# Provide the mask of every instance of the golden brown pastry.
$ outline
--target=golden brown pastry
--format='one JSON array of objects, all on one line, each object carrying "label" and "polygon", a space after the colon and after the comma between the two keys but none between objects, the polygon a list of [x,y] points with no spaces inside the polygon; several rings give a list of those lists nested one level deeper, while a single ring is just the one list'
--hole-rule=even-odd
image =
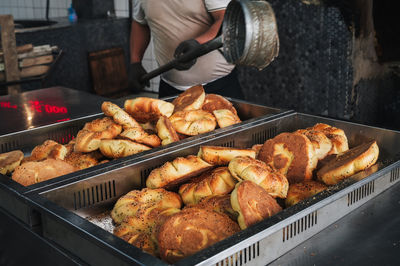
[{"label": "golden brown pastry", "polygon": [[286,207],[289,207],[298,203],[299,202],[311,197],[316,194],[328,188],[327,187],[327,186],[320,182],[315,181],[311,180],[307,180],[305,181],[293,184],[290,185],[285,203]]},{"label": "golden brown pastry", "polygon": [[230,126],[241,122],[240,118],[235,114],[229,110],[227,109],[221,109],[217,110],[214,110],[213,113],[217,121],[219,127],[222,128]]},{"label": "golden brown pastry", "polygon": [[227,167],[220,167],[213,170],[204,173],[198,177],[191,179],[189,183],[184,184],[180,186],[179,191],[180,196],[181,195],[182,199],[185,204],[195,204],[199,202],[202,198],[215,195],[222,195],[229,194],[233,189],[236,183],[236,179],[232,176]]},{"label": "golden brown pastry", "polygon": [[202,158],[205,161],[211,164],[216,165],[228,165],[230,161],[234,158],[238,156],[248,156],[254,158],[255,158],[255,151],[251,149],[242,149],[229,147],[215,146],[201,146],[198,153],[198,157]]},{"label": "golden brown pastry", "polygon": [[153,147],[157,147],[161,145],[161,141],[159,137],[158,136],[153,134],[151,135],[147,133],[141,128],[128,128],[123,131],[120,135],[122,137],[145,145]]},{"label": "golden brown pastry", "polygon": [[354,174],[367,168],[375,164],[378,158],[379,154],[379,148],[376,141],[370,141],[339,154],[336,158],[332,160],[318,171],[317,174],[318,179],[322,181],[328,185],[332,185],[336,184],[342,180],[347,178]]},{"label": "golden brown pastry", "polygon": [[125,111],[117,105],[107,101],[106,101],[102,104],[101,108],[105,115],[113,118],[114,121],[125,129],[132,128],[141,128],[140,124],[132,117]]},{"label": "golden brown pastry", "polygon": [[38,161],[43,160],[47,158],[58,159],[63,160],[65,157],[67,153],[67,149],[62,145],[52,140],[47,140],[42,144],[37,146],[32,150],[30,158],[30,159],[26,161]]},{"label": "golden brown pastry", "polygon": [[138,98],[126,100],[124,104],[124,109],[137,121],[141,123],[151,122],[153,121],[157,121],[160,116],[170,117],[174,110],[174,104],[158,99],[143,97],[138,97]]},{"label": "golden brown pastry", "polygon": [[141,190],[133,190],[128,193],[120,198],[119,198],[111,212],[111,216],[114,222],[118,224],[122,223],[127,217],[132,217],[136,215],[138,211],[142,212],[149,209],[154,208],[160,209],[162,210],[170,208],[175,208],[180,209],[182,204],[180,196],[176,193],[172,192],[162,189],[151,189],[145,188]]},{"label": "golden brown pastry", "polygon": [[200,110],[193,110],[189,111],[179,111],[174,113],[169,119],[176,131],[182,134],[192,136],[198,135],[204,133],[209,132],[215,129],[216,125],[216,121],[214,116],[206,111]]},{"label": "golden brown pastry", "polygon": [[256,157],[254,158],[258,158],[258,155],[263,145],[264,144],[256,144],[251,147],[251,149],[255,151]]},{"label": "golden brown pastry", "polygon": [[186,157],[179,157],[175,159],[171,162],[167,162],[162,166],[151,171],[146,181],[146,185],[148,188],[152,188],[173,187],[182,183],[186,181],[192,177],[196,176],[214,167],[196,156],[190,155]]},{"label": "golden brown pastry", "polygon": [[306,128],[309,130],[320,131],[322,132],[331,140],[332,146],[331,150],[328,153],[328,155],[334,154],[338,154],[342,152],[346,151],[349,149],[348,145],[348,141],[344,131],[341,129],[325,124],[321,123],[317,123],[317,124],[310,128]]},{"label": "golden brown pastry", "polygon": [[318,160],[323,160],[329,153],[332,149],[332,145],[333,146],[331,141],[323,132],[319,131],[303,129],[295,131],[295,133],[299,133],[305,135],[310,140],[314,147],[316,156]]},{"label": "golden brown pastry", "polygon": [[0,174],[5,175],[11,173],[18,166],[19,166],[24,156],[23,152],[19,150],[15,150],[10,152],[0,154]]},{"label": "golden brown pastry", "polygon": [[268,164],[270,164],[280,172],[285,175],[290,184],[312,179],[313,171],[316,168],[318,161],[314,148],[311,142],[305,135],[297,133],[282,133],[271,139],[270,139],[265,142],[258,155],[258,159]]},{"label": "golden brown pastry", "polygon": [[180,140],[180,139],[175,129],[174,129],[172,124],[167,117],[163,116],[161,116],[157,122],[156,127],[157,133],[159,137],[162,141],[161,143],[163,146]]},{"label": "golden brown pastry", "polygon": [[45,159],[47,160],[36,162],[37,161],[29,162],[25,163],[17,167],[14,171],[12,175],[12,179],[17,182],[24,186],[28,186],[44,181],[76,171],[74,167],[66,162],[60,160],[50,159]]},{"label": "golden brown pastry", "polygon": [[250,157],[242,156],[238,156],[231,160],[228,167],[232,175],[240,181],[244,180],[248,180],[252,181],[266,190],[271,196],[276,197],[284,198],[286,197],[289,185],[287,178],[282,174],[276,170],[272,167],[259,160]]},{"label": "golden brown pastry", "polygon": [[239,213],[238,220],[239,225],[242,230],[265,219],[277,213],[282,210],[282,209],[273,197],[267,193],[264,189],[248,179],[237,184],[231,195],[231,203],[232,207],[235,211]]},{"label": "golden brown pastry", "polygon": [[229,194],[225,194],[227,195],[219,195],[206,197],[201,199],[198,204],[184,206],[186,207],[184,208],[189,208],[193,207],[198,208],[212,210],[229,216],[233,221],[237,221],[238,215],[238,213],[234,210],[233,209],[231,205],[231,199],[230,201],[231,195]]},{"label": "golden brown pastry", "polygon": [[88,168],[96,165],[99,164],[99,160],[103,158],[103,156],[100,151],[97,150],[89,153],[73,152],[69,153],[65,158],[65,162],[69,163],[77,169],[80,170]]},{"label": "golden brown pastry", "polygon": [[122,130],[122,126],[115,123],[112,119],[108,117],[99,118],[85,124],[84,128],[78,132],[75,142],[74,151],[79,152],[90,152],[96,150],[100,147],[101,140],[106,139],[112,139],[119,135]]},{"label": "golden brown pastry", "polygon": [[198,85],[190,88],[185,91],[186,92],[181,93],[178,97],[174,99],[172,103],[175,107],[174,113],[180,111],[185,111],[196,110],[201,109],[205,99],[205,94],[204,89],[202,85]]},{"label": "golden brown pastry", "polygon": [[102,140],[100,144],[100,151],[105,157],[112,158],[120,158],[128,156],[142,152],[148,150],[152,149],[151,148],[145,145],[134,142],[129,140],[115,139],[109,139],[105,140]]},{"label": "golden brown pastry", "polygon": [[232,103],[222,96],[215,94],[206,94],[202,109],[211,113],[215,110],[227,109],[230,110],[233,114],[237,115],[237,112]]},{"label": "golden brown pastry", "polygon": [[169,263],[173,263],[185,257],[193,254],[240,231],[239,226],[227,216],[210,210],[195,208],[188,208],[169,217],[161,227],[158,236],[160,254],[161,258]]}]

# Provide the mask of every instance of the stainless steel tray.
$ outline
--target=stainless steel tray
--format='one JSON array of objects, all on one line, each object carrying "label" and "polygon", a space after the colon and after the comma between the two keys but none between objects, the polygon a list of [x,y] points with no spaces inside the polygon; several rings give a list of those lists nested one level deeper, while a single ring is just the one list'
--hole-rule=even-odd
[{"label": "stainless steel tray", "polygon": [[[244,121],[241,124],[215,130],[208,133],[188,138],[178,142],[173,143],[169,145],[152,149],[147,151],[82,170],[33,185],[25,187],[15,182],[8,176],[0,175],[0,207],[8,211],[20,219],[25,222],[32,223],[31,210],[22,199],[20,195],[54,184],[62,183],[71,180],[77,180],[82,176],[88,175],[91,171],[95,171],[115,165],[125,165],[130,164],[130,161],[143,157],[151,157],[155,154],[162,153],[176,149],[176,147],[184,145],[204,138],[208,138],[215,134],[219,134],[223,132],[229,131],[239,126],[240,127],[259,119],[268,119],[286,113],[293,112],[288,110],[283,110],[259,105],[240,100],[228,98],[233,104],[237,110],[239,116]],[[0,136],[0,153],[7,152],[13,150],[19,149],[28,155],[36,145],[42,144],[45,140],[49,139],[54,140],[62,144],[68,143],[77,133],[83,126],[87,122],[103,116],[103,112],[67,121],[8,134]],[[164,99],[171,101],[176,97],[171,97]]]},{"label": "stainless steel tray", "polygon": [[264,265],[272,261],[377,195],[400,180],[400,157],[398,153],[400,149],[400,132],[298,113],[294,113],[266,121],[255,121],[223,133],[178,147],[171,151],[132,161],[122,167],[112,166],[93,173],[86,178],[60,186],[47,187],[26,195],[41,216],[43,235],[71,252],[90,264],[98,265],[135,263],[144,264],[164,264],[161,260],[143,252],[84,218],[94,217],[110,210],[117,199],[132,189],[142,187],[149,172],[162,164],[177,157],[196,153],[201,145],[215,145],[241,147],[249,147],[254,144],[261,143],[277,134],[311,126],[319,122],[326,123],[341,128],[346,132],[351,148],[369,138],[376,139],[380,148],[379,162],[372,168],[358,174],[301,203],[286,209],[279,213],[208,248],[178,262],[177,265],[211,265]]}]

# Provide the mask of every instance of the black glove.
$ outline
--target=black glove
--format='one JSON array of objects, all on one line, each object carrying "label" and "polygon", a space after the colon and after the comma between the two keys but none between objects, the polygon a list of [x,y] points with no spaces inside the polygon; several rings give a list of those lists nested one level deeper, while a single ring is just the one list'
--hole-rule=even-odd
[{"label": "black glove", "polygon": [[[191,39],[184,41],[179,44],[174,53],[174,57],[177,58],[193,50],[198,49],[196,48],[200,46],[200,43],[194,39]],[[183,62],[179,62],[175,68],[179,70],[187,70],[191,68],[196,62],[196,57],[195,59],[188,61]]]},{"label": "black glove", "polygon": [[128,77],[129,83],[128,85],[131,90],[135,92],[140,92],[145,86],[149,87],[151,82],[147,81],[143,82],[141,81],[141,77],[146,74],[147,74],[147,72],[143,67],[140,61],[136,63],[132,63],[130,66],[129,71],[129,75]]}]

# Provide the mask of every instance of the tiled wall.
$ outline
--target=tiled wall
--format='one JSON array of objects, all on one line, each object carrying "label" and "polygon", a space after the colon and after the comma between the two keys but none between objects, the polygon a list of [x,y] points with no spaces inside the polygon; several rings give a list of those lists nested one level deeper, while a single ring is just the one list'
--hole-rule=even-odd
[{"label": "tiled wall", "polygon": [[[14,19],[45,19],[46,15],[46,0],[0,0],[0,14],[12,14],[14,17]],[[71,5],[71,0],[49,0],[49,17],[66,17],[68,13],[67,8]]]}]

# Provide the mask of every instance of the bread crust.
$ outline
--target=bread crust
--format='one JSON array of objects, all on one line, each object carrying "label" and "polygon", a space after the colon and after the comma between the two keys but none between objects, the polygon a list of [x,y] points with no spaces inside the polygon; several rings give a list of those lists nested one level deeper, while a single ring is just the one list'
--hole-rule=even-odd
[{"label": "bread crust", "polygon": [[147,133],[141,128],[128,128],[123,131],[120,135],[122,138],[130,139],[129,140],[153,147],[157,147],[161,145],[161,140],[158,136],[153,134],[151,135]]},{"label": "bread crust", "polygon": [[67,153],[67,149],[62,145],[52,140],[47,140],[42,144],[37,146],[32,150],[31,155],[29,161],[38,161],[43,160],[47,158],[58,159],[63,160],[65,157]]},{"label": "bread crust", "polygon": [[175,129],[174,129],[172,124],[167,117],[163,116],[161,116],[157,122],[156,127],[157,133],[160,139],[162,140],[161,143],[164,146],[169,144],[180,140],[180,139]]},{"label": "bread crust", "polygon": [[286,200],[285,201],[285,206],[288,207],[292,206],[306,199],[311,197],[320,192],[327,189],[328,187],[324,184],[323,183],[312,180],[307,180],[305,181],[293,184],[290,185],[289,188]]},{"label": "bread crust", "polygon": [[171,116],[175,108],[173,104],[159,99],[155,99],[146,97],[138,97],[134,99],[130,99],[126,100],[124,104],[124,108],[134,119],[140,123],[143,123],[157,121],[160,116],[164,116],[169,117]]},{"label": "bread crust", "polygon": [[148,150],[152,149],[151,148],[145,145],[134,142],[129,140],[117,139],[108,139],[106,140],[102,140],[100,144],[100,152],[105,156],[109,158],[121,158],[142,152]]},{"label": "bread crust", "polygon": [[272,139],[270,139],[265,142],[258,155],[258,159],[266,163],[271,165],[288,178],[289,183],[295,183],[312,179],[313,171],[316,167],[318,162],[313,145],[309,139],[305,135],[297,133],[286,133],[286,132],[278,135]]},{"label": "bread crust", "polygon": [[267,193],[264,189],[253,182],[248,180],[237,183],[231,195],[231,204],[234,210],[239,213],[238,220],[239,225],[242,230],[265,219],[281,211],[282,209],[273,197]]},{"label": "bread crust", "polygon": [[317,178],[323,182],[328,185],[333,185],[351,176],[352,175],[369,167],[376,163],[379,155],[379,148],[376,141],[370,141],[365,143],[344,152],[340,154],[320,169],[317,173]]},{"label": "bread crust", "polygon": [[216,125],[216,121],[214,116],[206,111],[200,110],[193,110],[189,111],[179,111],[173,114],[169,119],[177,132],[186,135],[193,136],[209,132],[215,129]]},{"label": "bread crust", "polygon": [[237,181],[230,173],[228,167],[220,167],[204,173],[198,177],[193,179],[188,183],[181,185],[179,189],[179,194],[181,195],[182,199],[185,204],[196,204],[203,198],[216,195],[222,195],[229,194],[233,189]]},{"label": "bread crust", "polygon": [[319,131],[325,134],[327,138],[331,140],[332,146],[331,150],[329,151],[327,155],[336,154],[346,151],[349,149],[348,145],[348,141],[344,131],[341,129],[325,124],[321,123],[316,123],[313,127],[309,128],[306,129],[309,130]]},{"label": "bread crust", "polygon": [[161,227],[158,235],[158,239],[161,258],[169,263],[174,263],[183,258],[199,251],[240,231],[239,226],[227,216],[210,210],[195,208],[188,208],[169,217]]},{"label": "bread crust", "polygon": [[215,117],[219,127],[222,128],[230,126],[241,122],[240,118],[235,114],[229,110],[227,109],[218,109],[220,110],[215,110],[212,112]]},{"label": "bread crust", "polygon": [[103,158],[103,155],[97,150],[89,153],[73,152],[69,153],[65,158],[65,162],[66,162],[73,166],[77,169],[80,170],[88,168],[96,165],[99,164],[99,160]]},{"label": "bread crust", "polygon": [[256,158],[255,157],[256,152],[252,149],[242,149],[229,147],[215,146],[201,146],[198,153],[198,157],[202,158],[205,161],[211,164],[216,165],[228,165],[230,161],[234,158],[238,156],[248,156],[252,158]]},{"label": "bread crust", "polygon": [[316,156],[318,160],[322,160],[331,152],[332,148],[332,142],[323,132],[319,131],[303,129],[295,131],[295,133],[299,133],[304,135],[310,140],[314,147]]},{"label": "bread crust", "polygon": [[117,124],[121,125],[124,129],[133,128],[141,128],[140,124],[132,117],[125,111],[117,105],[113,103],[106,101],[104,103],[103,101],[101,108],[105,115],[111,117]]},{"label": "bread crust", "polygon": [[221,195],[211,196],[203,198],[196,204],[186,205],[185,208],[189,208],[193,207],[198,208],[212,210],[217,212],[223,214],[227,215],[230,219],[236,222],[238,217],[238,213],[234,210],[233,209],[231,205],[231,199],[230,201],[231,195],[229,194],[225,194],[227,195]]},{"label": "bread crust", "polygon": [[242,156],[238,156],[231,160],[228,166],[229,170],[234,177],[239,181],[245,180],[249,180],[260,186],[264,189],[273,197],[277,197],[284,198],[286,197],[289,185],[287,178],[282,174],[272,167],[259,160],[250,157]]},{"label": "bread crust", "polygon": [[167,162],[160,167],[152,170],[148,177],[146,181],[146,186],[149,188],[168,188],[176,186],[186,181],[192,177],[199,175],[204,172],[214,167],[198,157],[193,155],[190,155],[186,157],[179,157],[175,158],[172,162]]},{"label": "bread crust", "polygon": [[19,166],[24,156],[23,152],[19,150],[15,150],[10,152],[0,154],[0,174],[4,175],[9,174],[18,166]]},{"label": "bread crust", "polygon": [[202,109],[211,113],[216,110],[226,109],[230,110],[233,114],[237,115],[237,112],[232,103],[222,96],[221,95],[213,94],[206,94]]},{"label": "bread crust", "polygon": [[205,99],[205,94],[204,89],[202,85],[197,85],[188,89],[184,92],[180,94],[177,98],[174,99],[172,103],[175,107],[174,114],[175,112],[184,111],[197,110],[201,109]]}]

